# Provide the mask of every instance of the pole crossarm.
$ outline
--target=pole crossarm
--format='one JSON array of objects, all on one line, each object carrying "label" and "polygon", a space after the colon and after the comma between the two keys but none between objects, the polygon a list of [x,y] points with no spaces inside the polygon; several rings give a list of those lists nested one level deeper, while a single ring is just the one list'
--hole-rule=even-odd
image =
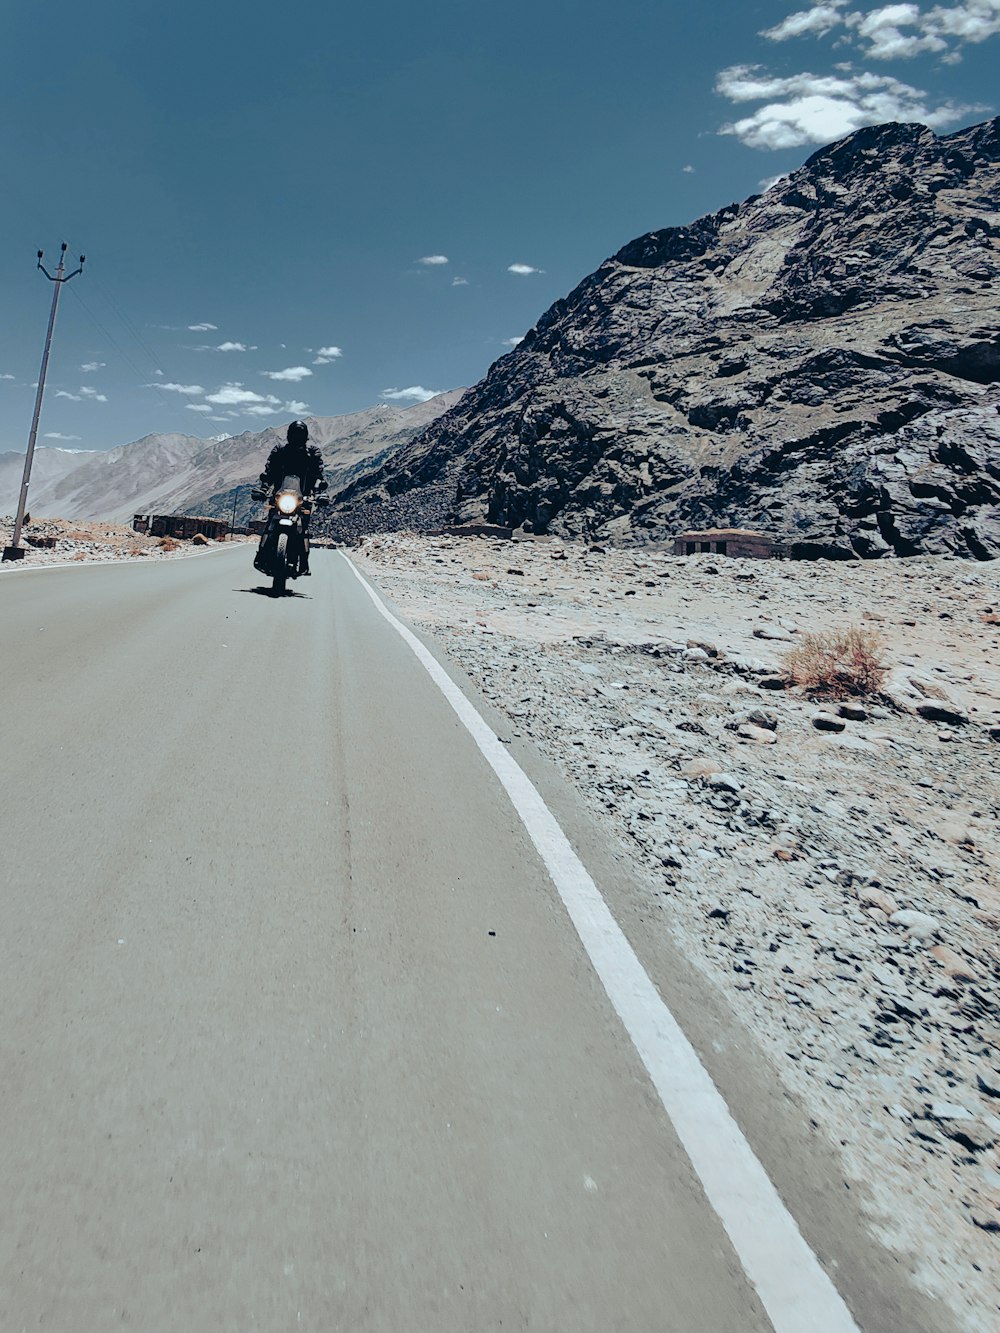
[{"label": "pole crossarm", "polygon": [[37,251],[37,268],[54,284],[52,300],[36,396],[11,544],[3,549],[2,556],[3,561],[22,559],[25,552],[20,544],[34,452],[59,298],[63,285],[82,272],[86,257],[80,254],[78,267],[70,273],[65,272],[67,244],[63,241],[55,274],[50,273],[43,263],[44,251]]}]

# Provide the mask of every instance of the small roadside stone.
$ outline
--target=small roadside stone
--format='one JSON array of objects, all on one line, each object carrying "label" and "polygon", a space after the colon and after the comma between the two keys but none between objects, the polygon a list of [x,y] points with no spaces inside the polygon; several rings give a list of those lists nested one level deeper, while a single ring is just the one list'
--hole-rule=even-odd
[{"label": "small roadside stone", "polygon": [[891,894],[882,889],[875,886],[860,886],[857,891],[857,897],[862,904],[880,909],[890,919],[900,911],[897,901]]},{"label": "small roadside stone", "polygon": [[743,789],[742,784],[730,774],[718,772],[708,778],[708,785],[713,789],[738,795]]},{"label": "small roadside stone", "polygon": [[722,771],[721,765],[713,761],[705,759],[692,759],[681,765],[679,772],[681,777],[690,779],[699,778],[707,778]]},{"label": "small roadside stone", "polygon": [[969,723],[969,715],[958,707],[945,702],[931,699],[925,699],[915,704],[914,710],[918,716],[929,721],[939,722],[952,726],[963,726]]},{"label": "small roadside stone", "polygon": [[957,953],[946,945],[936,945],[930,949],[931,955],[942,967],[947,975],[954,980],[972,982],[979,980],[979,974],[976,969]]},{"label": "small roadside stone", "polygon": [[777,741],[775,731],[749,723],[743,723],[738,726],[737,735],[742,739],[760,744],[773,744]]},{"label": "small roadside stone", "polygon": [[839,705],[838,712],[839,716],[848,720],[860,722],[866,721],[868,717],[868,711],[860,704],[853,702],[844,702]]},{"label": "small roadside stone", "polygon": [[889,919],[890,924],[905,929],[910,936],[922,940],[930,938],[939,932],[941,924],[938,919],[928,914],[915,910],[908,909],[895,912]]},{"label": "small roadside stone", "polygon": [[[759,678],[756,682],[759,688],[774,691],[785,690],[788,686],[789,682],[786,677],[779,675],[766,675]],[[1000,739],[1000,728],[997,728],[998,734],[997,738]]]},{"label": "small roadside stone", "polygon": [[840,732],[844,730],[846,724],[842,719],[825,712],[818,712],[812,716],[811,720],[813,727],[819,730],[834,732]]},{"label": "small roadside stone", "polygon": [[778,717],[773,713],[759,709],[753,709],[743,715],[739,720],[755,727],[767,729],[773,732],[778,730]]},{"label": "small roadside stone", "polygon": [[689,638],[686,643],[687,649],[699,649],[710,658],[718,658],[723,655],[717,645],[711,642],[699,639],[693,639]]},{"label": "small roadside stone", "polygon": [[929,1111],[931,1118],[940,1121],[950,1121],[954,1120],[969,1121],[973,1119],[972,1113],[965,1107],[960,1104],[943,1101],[935,1101],[930,1104]]}]

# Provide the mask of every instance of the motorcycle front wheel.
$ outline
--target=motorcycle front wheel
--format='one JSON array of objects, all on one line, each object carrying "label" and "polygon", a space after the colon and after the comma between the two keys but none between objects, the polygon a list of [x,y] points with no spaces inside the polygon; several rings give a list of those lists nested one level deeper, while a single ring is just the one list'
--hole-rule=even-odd
[{"label": "motorcycle front wheel", "polygon": [[273,574],[272,591],[274,595],[283,595],[286,589],[286,583],[288,567],[288,548],[289,536],[287,532],[282,532],[277,536],[273,564]]}]

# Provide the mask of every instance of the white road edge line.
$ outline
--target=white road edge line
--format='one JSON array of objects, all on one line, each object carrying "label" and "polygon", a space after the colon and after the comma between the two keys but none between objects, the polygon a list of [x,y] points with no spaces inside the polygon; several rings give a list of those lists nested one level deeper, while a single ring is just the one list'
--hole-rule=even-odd
[{"label": "white road edge line", "polygon": [[532,782],[456,684],[419,639],[391,613],[345,552],[340,553],[384,619],[398,632],[446,698],[502,784],[545,865],[608,996],[646,1068],[711,1205],[723,1224],[742,1266],[759,1297],[776,1333],[860,1333],[848,1309],[791,1216],[694,1050],[639,961],[594,882]]}]

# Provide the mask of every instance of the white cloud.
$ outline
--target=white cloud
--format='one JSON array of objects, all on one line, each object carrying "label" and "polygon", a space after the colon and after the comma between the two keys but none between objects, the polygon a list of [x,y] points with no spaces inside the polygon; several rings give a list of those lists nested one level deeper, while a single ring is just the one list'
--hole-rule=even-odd
[{"label": "white cloud", "polygon": [[926,18],[926,25],[929,31],[946,34],[965,42],[978,43],[1000,32],[1000,0],[965,0],[965,3],[950,6],[937,6],[930,10]]},{"label": "white cloud", "polygon": [[689,164],[682,167],[682,172],[685,174],[695,174],[695,168]]},{"label": "white cloud", "polygon": [[509,338],[502,340],[503,345],[513,348],[518,345],[523,341],[523,334],[522,336]]},{"label": "white cloud", "polygon": [[198,323],[187,326],[189,331],[203,332],[210,331],[217,331],[218,326],[207,322]]},{"label": "white cloud", "polygon": [[60,432],[46,432],[43,438],[62,441],[76,441],[82,437],[72,434],[64,434]]},{"label": "white cloud", "polygon": [[842,29],[840,41],[858,46],[865,57],[880,60],[913,58],[923,52],[947,53],[942,58],[949,64],[960,59],[959,48],[964,44],[977,44],[1000,32],[1000,0],[959,0],[925,10],[915,3],[895,3],[864,10],[845,10],[846,0],[817,0],[809,9],[797,11],[760,35],[778,43],[797,37],[822,37],[836,28]]},{"label": "white cloud", "polygon": [[451,286],[455,287],[469,285],[467,278],[455,276],[452,280]]},{"label": "white cloud", "polygon": [[418,261],[421,264],[429,266],[439,266],[448,264],[449,260],[447,256],[438,254],[421,257]]},{"label": "white cloud", "polygon": [[104,368],[106,368],[106,363],[94,361],[92,362],[84,363],[79,367],[82,373],[92,373]]},{"label": "white cloud", "polygon": [[316,355],[312,365],[318,365],[327,364],[342,357],[342,348],[331,345],[315,349]]},{"label": "white cloud", "polygon": [[[854,29],[865,46],[864,53],[869,58],[883,60],[912,57],[925,50],[940,51],[947,49],[947,43],[939,36],[925,30],[919,7],[911,2],[884,6],[864,14],[857,12],[847,15],[845,21],[848,27]],[[903,33],[904,28],[917,27],[917,33]]]},{"label": "white cloud", "polygon": [[758,188],[761,193],[765,193],[779,183],[787,178],[787,174],[779,174],[763,179],[758,182]]},{"label": "white cloud", "polygon": [[171,382],[158,383],[148,384],[144,386],[178,393],[190,396],[198,396],[205,392],[203,386],[195,384],[187,385]]},{"label": "white cloud", "polygon": [[246,345],[240,342],[224,341],[213,349],[222,352],[244,352],[257,350],[256,345]]},{"label": "white cloud", "polygon": [[307,377],[311,377],[313,373],[309,368],[302,366],[294,366],[278,371],[266,371],[260,373],[270,379],[275,381],[298,382]]},{"label": "white cloud", "polygon": [[839,12],[844,6],[847,0],[827,0],[827,2],[816,3],[809,9],[788,15],[783,21],[774,27],[763,31],[761,35],[773,41],[784,41],[794,37],[809,35],[821,36],[843,23],[843,17]]},{"label": "white cloud", "polygon": [[81,396],[100,403],[106,403],[108,400],[107,396],[88,386],[82,386],[80,389]]},{"label": "white cloud", "polygon": [[62,390],[57,390],[54,397],[63,398],[76,402],[82,401],[81,395],[75,394]]},{"label": "white cloud", "polygon": [[298,415],[306,412],[310,409],[307,403],[295,400],[290,400],[285,402],[284,407],[285,411]]},{"label": "white cloud", "polygon": [[543,273],[544,271],[540,269],[524,263],[516,262],[508,266],[507,271],[513,274],[520,275],[529,275],[537,273]]},{"label": "white cloud", "polygon": [[211,414],[213,410],[212,406],[206,403],[194,404],[196,403],[189,403],[185,405],[187,410],[190,410],[195,412]]},{"label": "white cloud", "polygon": [[12,381],[16,379],[15,375],[4,373],[0,375],[0,380]]},{"label": "white cloud", "polygon": [[243,408],[244,413],[248,415],[265,416],[275,415],[280,409],[280,403],[273,406],[259,405],[253,405]]},{"label": "white cloud", "polygon": [[215,393],[206,395],[206,401],[218,406],[233,407],[244,407],[249,404],[262,405],[277,407],[281,400],[271,395],[261,395],[246,389],[238,382],[230,382],[220,387]]},{"label": "white cloud", "polygon": [[417,384],[403,389],[394,388],[383,390],[381,397],[390,400],[409,400],[413,402],[425,402],[435,397],[443,391],[439,390],[429,390]]},{"label": "white cloud", "polygon": [[734,136],[753,148],[788,148],[810,143],[821,144],[836,140],[864,126],[890,121],[922,122],[934,128],[953,123],[977,108],[946,103],[936,106],[930,105],[927,93],[892,78],[867,72],[822,76],[806,73],[785,77],[770,76],[758,66],[737,65],[720,72],[715,90],[733,102],[766,101],[750,116],[722,126],[720,133]]}]

